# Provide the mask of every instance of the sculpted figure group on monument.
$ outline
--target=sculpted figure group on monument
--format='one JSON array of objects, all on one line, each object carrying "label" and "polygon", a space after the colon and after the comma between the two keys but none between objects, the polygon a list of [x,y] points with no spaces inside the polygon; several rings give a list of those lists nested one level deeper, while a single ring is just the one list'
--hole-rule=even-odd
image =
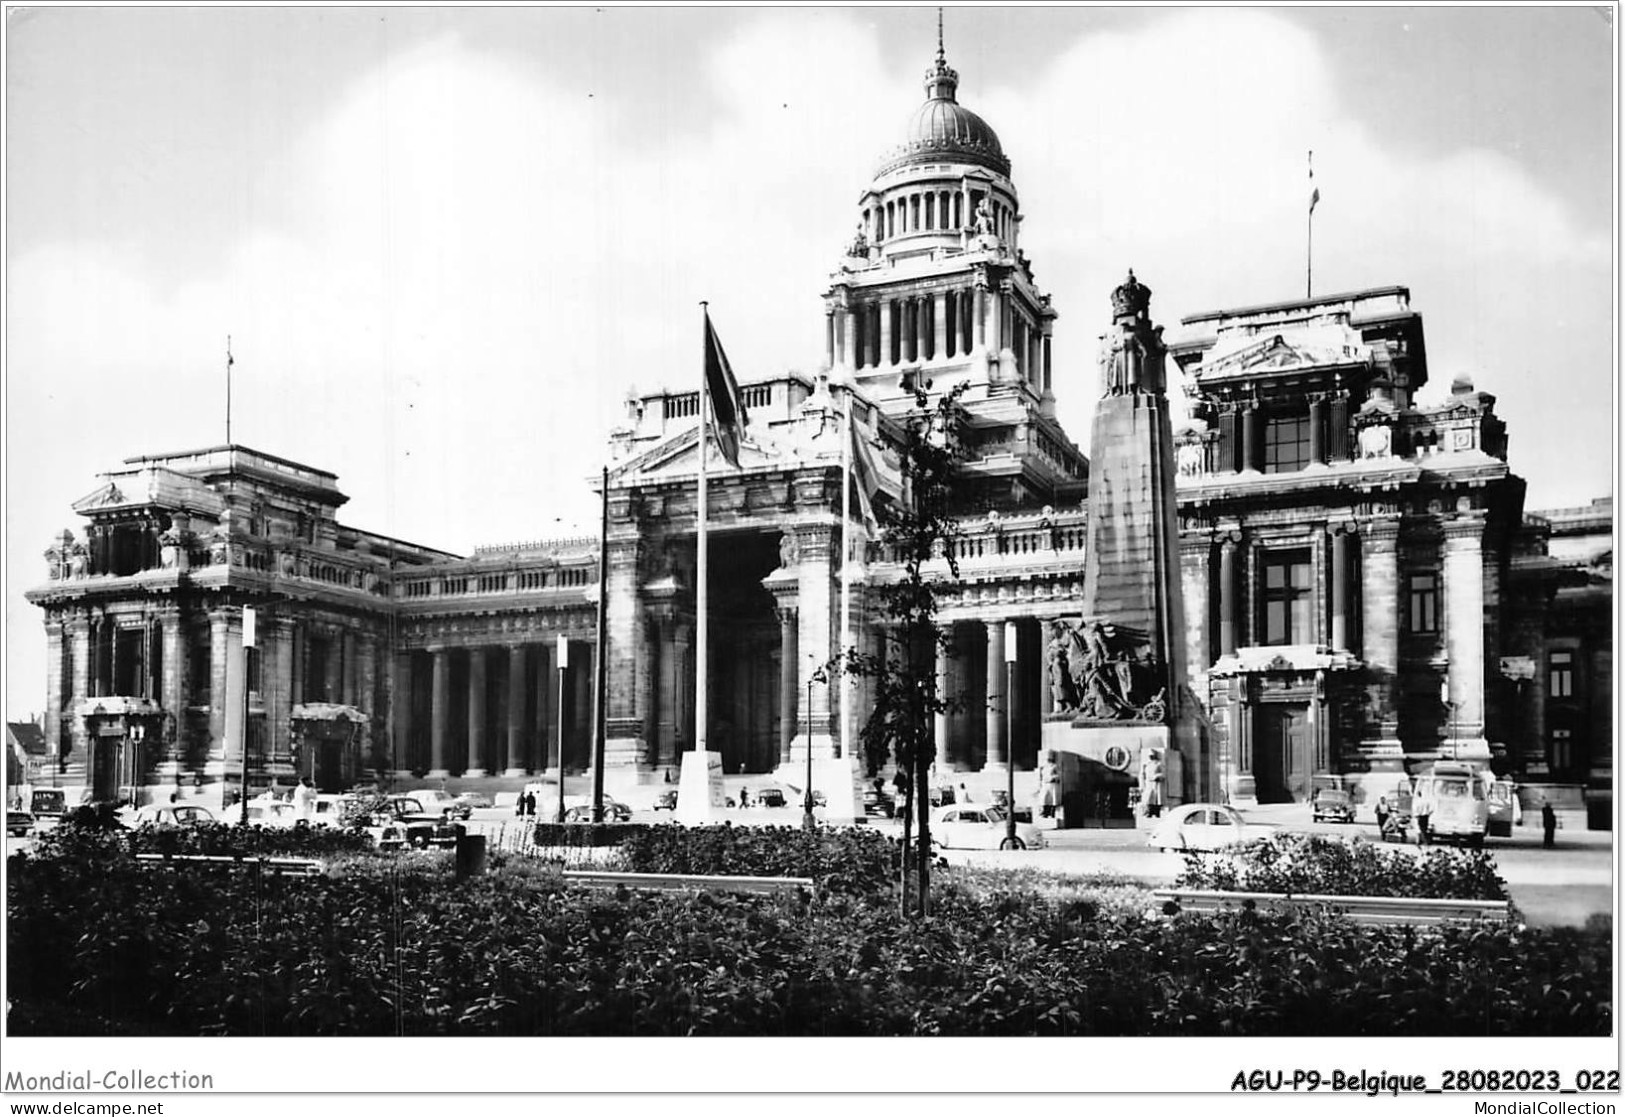
[{"label": "sculpted figure group on monument", "polygon": [[1141,719],[1160,720],[1164,711],[1164,693],[1146,696],[1149,684],[1154,681],[1154,662],[1148,650],[1122,646],[1114,647],[1105,626],[1099,620],[1050,622],[1046,654],[1048,678],[1054,711],[1100,720]]}]

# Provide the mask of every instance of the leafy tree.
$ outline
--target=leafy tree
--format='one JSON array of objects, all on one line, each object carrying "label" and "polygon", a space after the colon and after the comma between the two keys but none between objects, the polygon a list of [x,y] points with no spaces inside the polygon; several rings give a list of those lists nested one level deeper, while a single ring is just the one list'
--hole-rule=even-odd
[{"label": "leafy tree", "polygon": [[826,667],[873,680],[873,707],[859,734],[869,772],[874,773],[891,758],[906,775],[902,792],[904,863],[909,864],[914,822],[918,824],[918,856],[911,858],[916,872],[915,907],[922,917],[929,916],[931,852],[928,783],[935,752],[933,730],[935,716],[959,708],[960,699],[938,692],[935,666],[939,648],[952,655],[951,637],[937,626],[939,576],[927,567],[944,561],[953,579],[959,576],[955,545],[958,528],[952,513],[952,479],[962,456],[960,435],[963,413],[959,403],[963,384],[931,401],[927,384],[915,388],[915,408],[905,419],[900,447],[903,500],[877,509],[884,547],[900,570],[900,577],[875,586],[885,621],[885,639],[878,655],[849,649]]}]

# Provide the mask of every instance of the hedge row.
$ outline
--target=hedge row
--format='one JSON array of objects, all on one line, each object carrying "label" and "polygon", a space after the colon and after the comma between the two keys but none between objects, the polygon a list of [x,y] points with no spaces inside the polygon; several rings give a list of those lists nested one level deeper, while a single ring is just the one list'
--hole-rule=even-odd
[{"label": "hedge row", "polygon": [[[507,861],[485,876],[455,882],[447,854],[411,859],[360,856],[326,877],[284,880],[237,872],[134,867],[116,842],[99,858],[14,859],[8,879],[11,1034],[343,1035],[830,1035],[1609,1034],[1611,946],[1608,934],[1465,924],[1433,930],[1362,928],[1330,916],[1157,919],[1072,898],[963,883],[947,870],[929,924],[901,922],[891,894],[829,889],[822,898],[613,893],[565,889],[552,872]],[[717,849],[750,848],[713,836]]]},{"label": "hedge row", "polygon": [[1417,852],[1405,847],[1390,849],[1359,839],[1349,842],[1317,835],[1285,832],[1249,843],[1230,855],[1186,854],[1186,866],[1175,885],[1181,888],[1275,893],[1474,900],[1505,900],[1509,897],[1491,854],[1482,850],[1453,850],[1435,846]]}]

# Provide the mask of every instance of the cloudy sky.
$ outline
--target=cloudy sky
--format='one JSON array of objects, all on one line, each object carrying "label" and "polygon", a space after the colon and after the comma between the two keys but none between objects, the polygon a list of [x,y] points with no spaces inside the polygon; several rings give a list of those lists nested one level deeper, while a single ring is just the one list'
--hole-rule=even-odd
[{"label": "cloudy sky", "polygon": [[[742,377],[818,367],[824,284],[855,224],[858,193],[916,105],[935,44],[935,9],[42,9],[7,13],[6,715],[34,712],[43,698],[43,629],[19,593],[42,578],[48,537],[74,521],[68,506],[126,457],[223,442],[225,336],[234,337],[234,440],[338,473],[346,522],[451,550],[550,534],[595,520],[587,477],[628,391],[697,380],[702,297]],[[1022,241],[1061,315],[1053,350],[1063,422],[1086,445],[1096,339],[1108,322],[1107,294],[1130,265],[1155,291],[1153,314],[1176,335],[1181,315],[1302,295],[1308,149],[1322,194],[1315,225],[1316,291],[1405,283],[1427,322],[1433,400],[1462,372],[1499,399],[1532,509],[1583,503],[1612,491],[1612,30],[1605,10],[1541,9],[948,9],[947,56],[961,74],[960,98],[1001,136],[1026,213]]]}]

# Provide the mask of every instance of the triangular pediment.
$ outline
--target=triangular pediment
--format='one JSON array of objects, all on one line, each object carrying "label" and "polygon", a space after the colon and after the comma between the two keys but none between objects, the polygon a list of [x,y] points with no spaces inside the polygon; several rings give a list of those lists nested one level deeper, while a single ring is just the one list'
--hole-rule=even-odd
[{"label": "triangular pediment", "polygon": [[1266,374],[1362,363],[1368,359],[1369,354],[1358,347],[1343,345],[1327,346],[1289,340],[1277,332],[1210,361],[1201,371],[1202,378]]},{"label": "triangular pediment", "polygon": [[[699,470],[698,428],[689,428],[661,440],[610,470],[612,485],[620,486],[641,481],[656,481],[666,477],[695,476]],[[718,477],[765,466],[779,468],[785,464],[785,456],[772,445],[746,437],[741,439],[738,468],[723,459],[717,439],[713,436],[708,439],[707,469],[709,476]]]},{"label": "triangular pediment", "polygon": [[130,500],[116,483],[110,481],[75,502],[72,507],[76,512],[87,513],[108,509],[134,505],[142,501]]}]

